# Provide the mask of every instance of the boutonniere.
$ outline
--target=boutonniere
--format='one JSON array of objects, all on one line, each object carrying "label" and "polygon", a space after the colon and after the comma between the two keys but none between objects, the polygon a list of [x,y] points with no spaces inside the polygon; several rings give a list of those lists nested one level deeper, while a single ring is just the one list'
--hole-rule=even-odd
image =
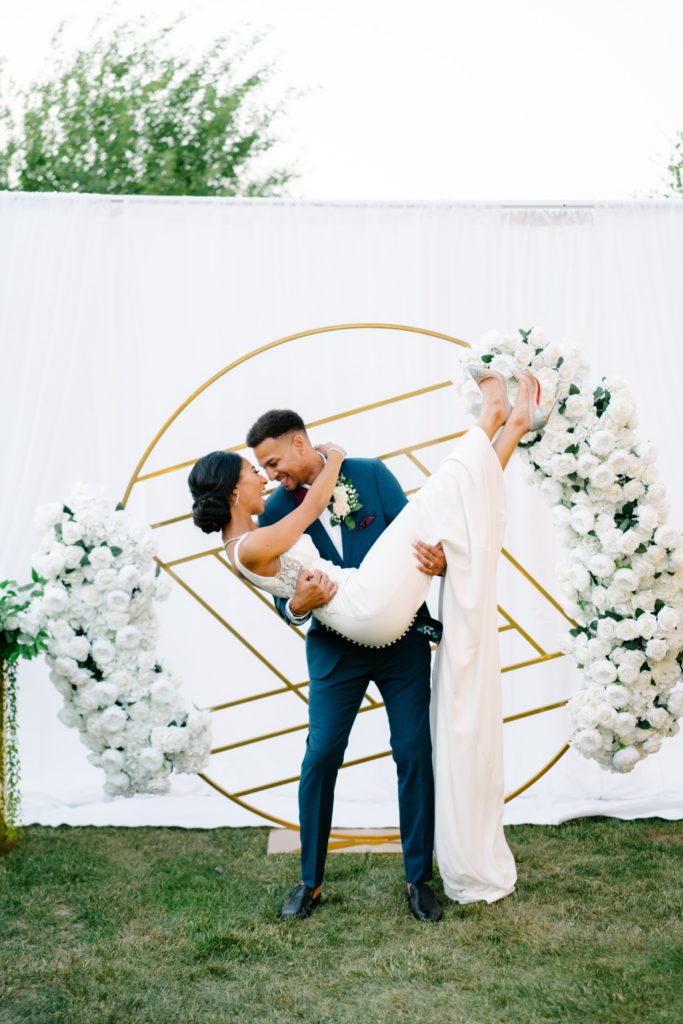
[{"label": "boutonniere", "polygon": [[331,515],[330,523],[333,527],[342,524],[351,530],[355,529],[356,523],[353,514],[363,508],[359,500],[357,492],[351,481],[346,479],[344,475],[340,474],[327,508]]}]

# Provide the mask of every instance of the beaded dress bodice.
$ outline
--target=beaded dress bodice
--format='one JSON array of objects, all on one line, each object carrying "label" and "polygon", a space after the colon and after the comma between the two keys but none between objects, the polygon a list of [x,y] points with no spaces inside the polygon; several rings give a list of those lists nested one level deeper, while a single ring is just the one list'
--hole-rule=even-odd
[{"label": "beaded dress bodice", "polygon": [[239,557],[239,545],[247,533],[237,538],[232,538],[225,546],[234,541],[234,560],[236,566],[244,577],[255,585],[276,597],[289,598],[294,594],[298,577],[303,569],[323,571],[332,578],[337,578],[346,571],[321,557],[310,537],[304,533],[288,551],[279,556],[279,569],[275,575],[266,577],[253,573],[243,565]]}]

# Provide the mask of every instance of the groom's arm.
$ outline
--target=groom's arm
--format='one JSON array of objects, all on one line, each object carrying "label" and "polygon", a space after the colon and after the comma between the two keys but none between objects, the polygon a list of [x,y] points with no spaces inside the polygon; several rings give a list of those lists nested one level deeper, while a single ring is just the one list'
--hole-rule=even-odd
[{"label": "groom's arm", "polygon": [[[337,584],[332,582],[323,572],[302,572],[299,577],[294,595],[290,599],[275,597],[274,602],[277,610],[285,622],[292,625],[303,625],[310,618],[312,610],[323,606],[330,602],[337,591]],[[279,514],[274,507],[269,509],[270,499],[266,504],[263,513],[258,517],[259,526],[268,526],[279,521],[286,512]]]}]

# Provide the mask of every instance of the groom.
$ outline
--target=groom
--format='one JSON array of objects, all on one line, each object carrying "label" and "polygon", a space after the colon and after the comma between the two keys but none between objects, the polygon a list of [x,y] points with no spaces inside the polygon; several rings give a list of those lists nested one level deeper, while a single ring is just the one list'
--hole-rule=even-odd
[{"label": "groom", "polygon": [[[423,605],[408,633],[385,648],[364,648],[327,629],[314,618],[305,642],[310,679],[309,698],[309,730],[299,786],[302,880],[283,903],[280,918],[307,918],[319,903],[332,816],[335,783],[353,723],[370,680],[375,682],[381,692],[390,722],[392,755],[397,766],[400,825],[409,906],[417,919],[433,922],[443,913],[427,882],[431,881],[434,826],[434,791],[429,714],[430,690],[430,638],[438,637],[437,626]],[[339,473],[356,492],[359,508],[341,523],[332,524],[337,518],[329,508],[307,530],[322,557],[344,567],[358,567],[375,540],[406,504],[406,498],[397,480],[380,460],[346,458]],[[311,446],[302,417],[290,410],[272,410],[263,414],[250,429],[246,439],[267,476],[281,485],[270,497],[258,522],[263,526],[277,522],[306,498],[306,487],[314,481],[323,466],[323,457]],[[298,625],[307,621],[312,610],[330,602],[337,587],[323,572],[301,572],[292,599],[274,599],[283,619]],[[419,570],[431,575],[441,574],[447,567],[441,546],[432,547],[420,542],[414,547]]]}]

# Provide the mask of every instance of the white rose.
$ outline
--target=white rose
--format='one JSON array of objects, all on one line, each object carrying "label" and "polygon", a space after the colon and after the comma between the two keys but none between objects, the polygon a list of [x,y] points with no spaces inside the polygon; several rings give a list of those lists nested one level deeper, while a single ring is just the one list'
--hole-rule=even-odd
[{"label": "white rose", "polygon": [[679,687],[671,692],[667,699],[667,704],[670,714],[677,718],[683,717],[683,687]]},{"label": "white rose", "polygon": [[638,679],[639,673],[638,669],[627,662],[619,665],[618,674],[619,682],[626,685],[631,685]]},{"label": "white rose", "polygon": [[108,734],[118,733],[125,727],[127,720],[127,716],[125,712],[122,708],[116,706],[112,706],[104,710],[99,717],[99,726],[103,733]]},{"label": "white rose", "polygon": [[68,609],[69,605],[69,597],[65,589],[61,586],[48,584],[45,588],[43,596],[43,607],[48,615],[59,615]]},{"label": "white rose", "polygon": [[615,564],[614,560],[605,554],[597,554],[592,556],[588,564],[589,571],[595,576],[602,579],[610,577],[615,573]]},{"label": "white rose", "polygon": [[651,734],[643,744],[643,749],[649,754],[656,753],[660,748],[662,744],[662,736],[655,734]]},{"label": "white rose", "polygon": [[576,506],[572,513],[570,525],[574,531],[580,535],[585,535],[593,528],[594,522],[594,515],[591,509],[586,506]]},{"label": "white rose", "polygon": [[679,548],[683,543],[683,539],[678,531],[667,525],[660,526],[655,534],[655,540],[656,544],[669,549]]},{"label": "white rose", "polygon": [[619,736],[623,736],[633,732],[636,726],[636,719],[634,715],[627,712],[622,712],[617,714],[613,728],[615,733]]},{"label": "white rose", "polygon": [[66,726],[71,728],[80,726],[81,717],[77,710],[70,704],[65,704],[59,711],[57,714],[58,719]]},{"label": "white rose", "polygon": [[78,523],[70,520],[68,520],[62,524],[62,539],[65,545],[74,545],[78,541],[82,539],[82,529]]},{"label": "white rose", "polygon": [[619,425],[626,425],[635,415],[635,403],[629,394],[624,390],[617,395],[613,395],[611,400],[607,409],[607,413],[614,422]]},{"label": "white rose", "polygon": [[70,657],[79,662],[85,662],[90,654],[90,644],[85,636],[75,636],[65,644],[65,653]]},{"label": "white rose", "polygon": [[617,670],[611,662],[604,658],[594,662],[591,666],[589,672],[590,678],[595,682],[601,685],[607,685],[614,682],[617,677]]},{"label": "white rose", "polygon": [[103,788],[105,793],[112,796],[120,795],[126,792],[131,788],[131,784],[129,776],[123,772],[107,775],[107,781]]},{"label": "white rose", "polygon": [[620,552],[626,555],[632,555],[637,549],[643,541],[639,531],[633,529],[629,529],[622,534],[620,545]]},{"label": "white rose", "polygon": [[616,634],[619,639],[623,641],[628,641],[636,639],[639,635],[637,623],[634,619],[623,619],[617,622],[616,629]]},{"label": "white rose", "polygon": [[592,453],[583,451],[577,458],[577,472],[584,478],[588,478],[593,471],[600,465],[599,460]]},{"label": "white rose", "polygon": [[164,755],[162,751],[156,747],[150,746],[139,753],[138,760],[141,767],[147,772],[152,773],[156,772],[164,765],[165,761]]},{"label": "white rose", "polygon": [[115,648],[108,640],[102,639],[96,639],[92,644],[92,656],[98,666],[102,667],[108,665],[114,660],[115,654]]},{"label": "white rose", "polygon": [[154,702],[159,703],[166,704],[172,701],[177,696],[177,691],[171,680],[166,677],[160,676],[158,680],[150,688],[150,692],[151,698]]},{"label": "white rose", "polygon": [[681,615],[679,611],[669,606],[665,606],[657,613],[657,618],[659,625],[663,631],[668,632],[677,629],[681,621]]},{"label": "white rose", "polygon": [[[607,685],[605,692],[605,700],[615,708],[626,706],[628,702],[629,696],[628,690],[624,686],[617,684]],[[630,728],[635,727],[635,718],[633,722]]]},{"label": "white rose", "polygon": [[124,650],[132,650],[138,647],[140,643],[141,635],[140,631],[137,627],[131,626],[126,626],[116,632],[116,645]]},{"label": "white rose", "polygon": [[106,607],[112,612],[124,612],[128,609],[130,602],[129,594],[122,590],[112,590],[106,594],[105,601]]},{"label": "white rose", "polygon": [[669,646],[666,640],[659,638],[653,638],[648,641],[645,649],[645,653],[648,660],[653,661],[660,661],[666,656]]},{"label": "white rose", "polygon": [[588,572],[585,567],[579,564],[576,564],[571,567],[570,574],[570,581],[572,585],[577,591],[582,592],[590,586],[590,577]]},{"label": "white rose", "polygon": [[615,446],[615,437],[612,431],[602,429],[598,429],[591,434],[589,440],[590,446],[593,452],[599,456],[605,456],[611,453]]},{"label": "white rose", "polygon": [[111,567],[114,557],[109,547],[105,546],[99,546],[94,548],[89,554],[89,562],[95,572]]},{"label": "white rose", "polygon": [[555,505],[561,500],[563,492],[561,483],[551,478],[545,478],[540,485],[540,493],[550,505]]},{"label": "white rose", "polygon": [[616,529],[604,531],[600,538],[603,548],[607,553],[612,555],[621,554],[621,546],[623,534],[620,530]]},{"label": "white rose", "polygon": [[107,568],[96,572],[93,582],[94,587],[101,592],[108,590],[112,587],[117,580],[117,573],[112,568]]},{"label": "white rose", "polygon": [[616,621],[610,617],[600,618],[597,627],[597,634],[599,638],[605,641],[611,641],[616,635]]},{"label": "white rose", "polygon": [[574,744],[582,754],[590,756],[600,751],[603,747],[603,739],[599,732],[595,729],[583,729],[576,734],[574,738]]},{"label": "white rose", "polygon": [[157,727],[153,729],[151,735],[152,743],[165,753],[173,754],[181,752],[187,746],[188,738],[188,732],[186,728],[175,726],[168,726],[166,727]]},{"label": "white rose", "polygon": [[607,464],[604,463],[597,466],[591,473],[589,478],[591,486],[601,490],[612,486],[615,482],[615,478],[614,474]]},{"label": "white rose", "polygon": [[101,765],[107,772],[118,772],[123,768],[125,761],[124,755],[121,751],[111,748],[107,748],[99,757]]},{"label": "white rose", "polygon": [[638,606],[645,611],[653,611],[656,598],[652,591],[648,589],[639,591],[637,595],[638,602]]},{"label": "white rose", "polygon": [[140,572],[134,565],[125,565],[118,571],[118,586],[125,590],[131,590],[139,583],[140,577]]},{"label": "white rose", "polygon": [[598,707],[596,715],[597,723],[601,728],[612,730],[616,720],[616,711],[610,704],[603,704]]},{"label": "white rose", "polygon": [[589,404],[585,396],[580,394],[569,395],[566,401],[564,414],[571,419],[581,419],[586,416],[589,411],[592,407],[592,402]]},{"label": "white rose", "polygon": [[80,563],[85,553],[81,547],[75,546],[68,546],[64,548],[64,566],[66,569],[73,570],[80,566]]},{"label": "white rose", "polygon": [[614,755],[613,760],[614,768],[618,771],[624,773],[631,771],[640,759],[640,755],[637,749],[632,747],[627,747],[617,751]]},{"label": "white rose", "polygon": [[641,638],[650,639],[656,631],[658,623],[656,618],[651,612],[646,612],[640,616],[636,619]]},{"label": "white rose", "polygon": [[552,475],[557,478],[563,478],[576,471],[577,465],[576,457],[568,453],[563,452],[553,455],[550,461],[550,467]]}]

